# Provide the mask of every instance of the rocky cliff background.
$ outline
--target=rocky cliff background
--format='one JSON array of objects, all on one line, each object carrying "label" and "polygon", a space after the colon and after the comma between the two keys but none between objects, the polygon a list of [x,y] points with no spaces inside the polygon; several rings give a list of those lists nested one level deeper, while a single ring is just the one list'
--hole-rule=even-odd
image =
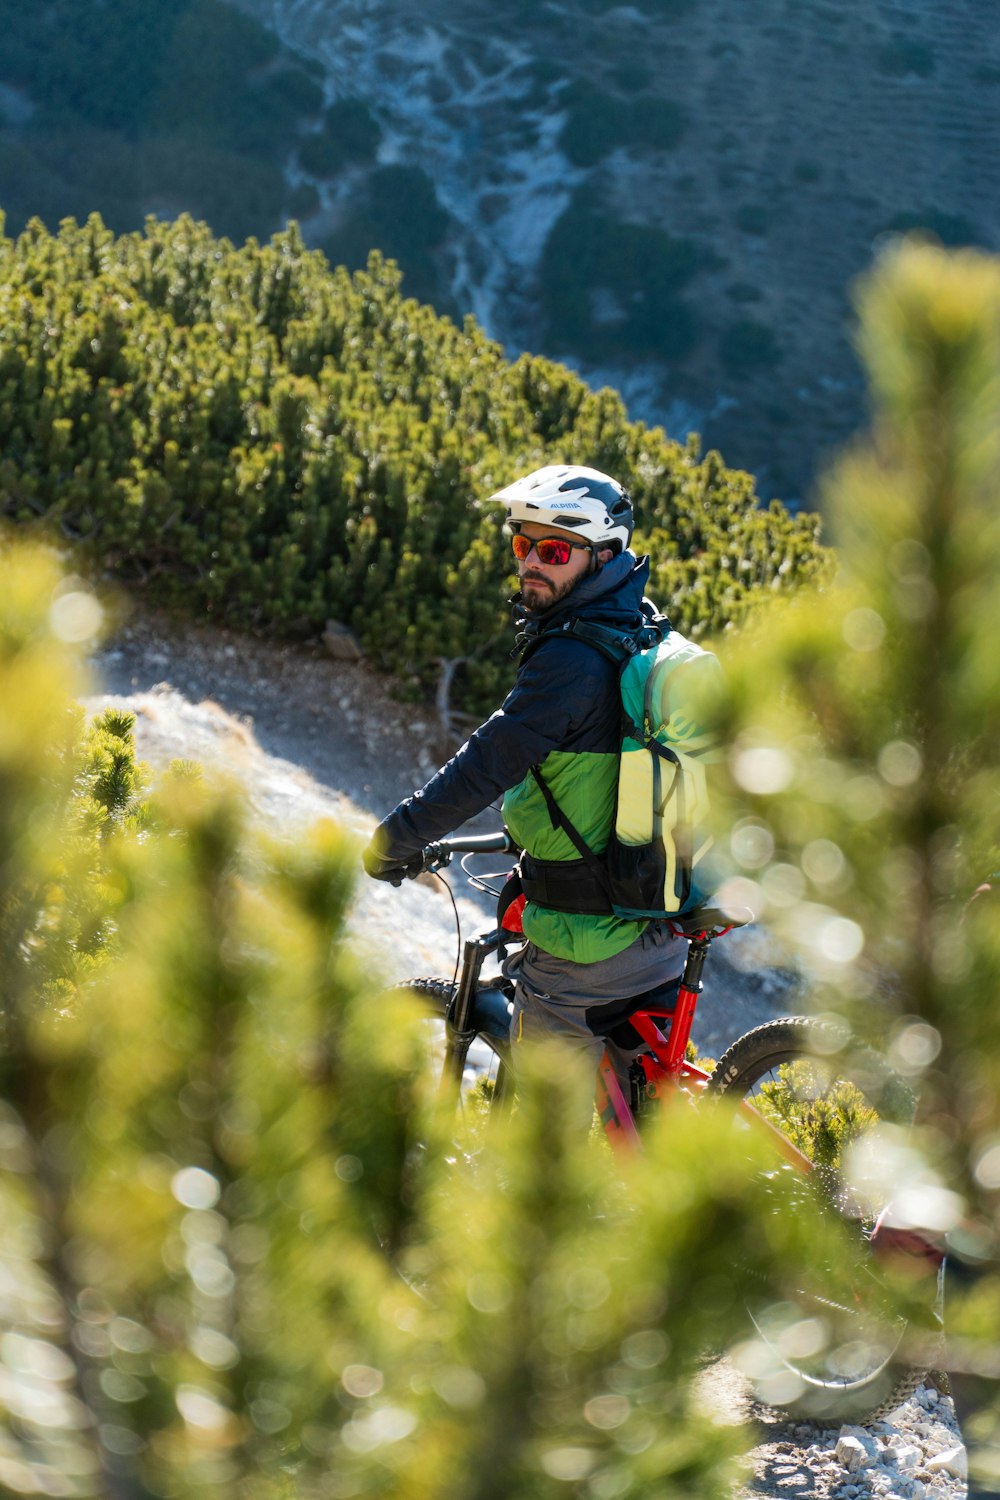
[{"label": "rocky cliff background", "polygon": [[0,61],[0,200],[11,233],[36,213],[53,228],[61,217],[99,211],[116,231],[140,226],[144,215],[189,212],[235,238],[266,237],[295,216],[310,243],[353,268],[376,246],[401,261],[409,291],[459,319],[471,312],[511,352],[525,348],[569,361],[593,383],[621,387],[634,415],[680,436],[696,429],[732,463],[755,471],[764,495],[811,502],[824,459],[864,421],[862,384],[850,344],[850,285],[887,236],[918,227],[949,243],[1000,244],[1000,27],[983,0],[754,0],[647,0],[613,7],[596,0],[424,0],[416,6],[385,0],[113,0],[85,8],[60,0],[27,9],[16,0],[0,0],[7,43]]}]

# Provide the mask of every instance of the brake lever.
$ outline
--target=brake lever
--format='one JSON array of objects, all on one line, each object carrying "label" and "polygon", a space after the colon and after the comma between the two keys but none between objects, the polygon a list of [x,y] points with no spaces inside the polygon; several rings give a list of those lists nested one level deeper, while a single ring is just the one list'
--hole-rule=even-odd
[{"label": "brake lever", "polygon": [[436,873],[450,864],[452,857],[452,851],[446,849],[439,844],[431,843],[424,849],[419,873]]}]

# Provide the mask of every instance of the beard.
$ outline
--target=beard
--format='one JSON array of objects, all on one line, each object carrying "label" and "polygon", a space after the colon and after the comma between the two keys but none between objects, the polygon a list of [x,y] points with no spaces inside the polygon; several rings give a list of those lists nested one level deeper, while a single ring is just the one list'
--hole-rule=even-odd
[{"label": "beard", "polygon": [[548,611],[569,594],[578,580],[572,578],[563,583],[554,584],[550,579],[528,574],[520,580],[522,601],[528,612],[533,615],[541,615]]}]

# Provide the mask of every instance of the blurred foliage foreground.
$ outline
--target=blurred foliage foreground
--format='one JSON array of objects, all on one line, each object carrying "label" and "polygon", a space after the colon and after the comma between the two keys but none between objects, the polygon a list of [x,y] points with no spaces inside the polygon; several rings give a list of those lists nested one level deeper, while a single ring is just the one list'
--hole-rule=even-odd
[{"label": "blurred foliage foreground", "polygon": [[[134,763],[127,714],[80,725],[80,654],[99,626],[94,598],[35,552],[6,548],[0,600],[0,984],[4,1033],[0,1157],[0,1485],[7,1494],[289,1497],[638,1497],[732,1493],[735,1430],[711,1424],[698,1403],[698,1360],[743,1335],[742,1298],[748,1278],[780,1290],[803,1261],[836,1255],[835,1226],[781,1207],[782,1178],[763,1180],[717,1111],[668,1112],[637,1159],[622,1162],[578,1139],[579,1093],[592,1083],[541,1052],[508,1129],[455,1141],[424,1084],[422,1025],[407,1009],[371,993],[371,958],[342,941],[355,854],[329,825],[290,846],[248,830],[238,795],[212,791],[182,766],[147,796]],[[855,1171],[892,1197],[898,1223],[940,1235],[974,1279],[951,1313],[953,1359],[989,1382],[1000,1315],[1000,1019],[996,914],[965,897],[995,856],[1000,685],[990,631],[998,570],[1000,268],[986,260],[911,248],[883,267],[864,293],[864,328],[878,405],[874,441],[834,477],[846,577],[804,606],[768,616],[733,661],[733,877],[805,954],[820,1008],[847,1014],[921,1087],[923,1124],[911,1138],[884,1131]]]},{"label": "blurred foliage foreground", "polygon": [[372,994],[372,955],[354,955],[342,939],[355,853],[329,824],[292,846],[248,830],[238,794],[208,789],[190,766],[178,765],[148,797],[133,758],[130,715],[109,713],[85,730],[74,703],[84,689],[78,654],[100,623],[95,598],[36,551],[5,549],[0,609],[0,970],[3,1040],[0,1124],[0,1492],[76,1496],[483,1496],[729,1494],[736,1431],[713,1425],[697,1405],[697,1361],[741,1334],[740,1281],[811,1253],[803,1215],[754,1212],[759,1183],[746,1152],[724,1151],[722,1116],[682,1111],[682,1129],[652,1138],[642,1163],[621,1164],[580,1136],[581,1091],[594,1083],[541,1054],[509,1129],[457,1144],[426,1081],[424,1024],[401,999]]},{"label": "blurred foliage foreground", "polygon": [[835,587],[763,615],[738,641],[729,662],[733,693],[730,836],[736,891],[795,946],[811,979],[812,1000],[878,1041],[920,1094],[920,1129],[909,1139],[886,1130],[858,1168],[902,1229],[915,1229],[947,1247],[957,1283],[947,1311],[951,1365],[981,1407],[966,1425],[986,1482],[1000,1490],[1000,884],[1000,667],[995,636],[1000,554],[1000,262],[913,243],[895,249],[859,291],[860,349],[870,372],[874,402],[872,437],[831,471],[825,493],[842,567]]}]

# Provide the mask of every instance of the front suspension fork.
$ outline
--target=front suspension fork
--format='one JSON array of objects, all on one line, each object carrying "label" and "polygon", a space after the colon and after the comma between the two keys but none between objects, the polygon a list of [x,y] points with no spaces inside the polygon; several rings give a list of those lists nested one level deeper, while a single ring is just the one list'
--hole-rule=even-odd
[{"label": "front suspension fork", "polygon": [[469,1050],[478,1033],[473,1021],[475,1002],[482,967],[489,954],[496,949],[498,933],[491,933],[467,940],[464,945],[460,979],[446,1016],[446,1040],[441,1085],[442,1093],[457,1092],[461,1085]]}]

